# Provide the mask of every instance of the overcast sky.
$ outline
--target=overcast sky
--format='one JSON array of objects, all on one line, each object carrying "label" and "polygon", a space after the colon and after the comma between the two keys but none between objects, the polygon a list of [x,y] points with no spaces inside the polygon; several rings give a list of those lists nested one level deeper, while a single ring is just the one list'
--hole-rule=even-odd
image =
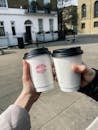
[{"label": "overcast sky", "polygon": [[78,0],[58,0],[58,6],[59,8],[64,7],[66,7],[72,5],[77,5],[78,4]]},{"label": "overcast sky", "polygon": [[44,3],[49,3],[51,1],[49,0],[44,0]]}]

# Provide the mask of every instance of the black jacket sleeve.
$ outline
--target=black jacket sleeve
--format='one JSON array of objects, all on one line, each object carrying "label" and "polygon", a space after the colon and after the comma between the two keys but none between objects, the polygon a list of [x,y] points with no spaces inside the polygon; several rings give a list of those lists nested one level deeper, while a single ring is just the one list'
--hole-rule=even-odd
[{"label": "black jacket sleeve", "polygon": [[98,70],[93,69],[97,72],[96,73],[95,77],[91,83],[83,88],[80,88],[79,92],[81,92],[89,96],[95,100],[98,101]]}]

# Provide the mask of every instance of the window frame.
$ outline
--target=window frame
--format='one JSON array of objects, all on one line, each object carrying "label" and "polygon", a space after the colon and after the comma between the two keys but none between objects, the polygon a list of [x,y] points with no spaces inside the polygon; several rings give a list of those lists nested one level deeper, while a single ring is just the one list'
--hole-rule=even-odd
[{"label": "window frame", "polygon": [[11,25],[12,35],[15,36],[16,36],[16,30],[15,25],[15,21],[11,21]]},{"label": "window frame", "polygon": [[49,28],[50,32],[53,32],[54,30],[53,26],[54,28],[54,19],[50,18],[49,21]]},{"label": "window frame", "polygon": [[1,2],[0,7],[0,8],[4,8],[8,7],[8,1],[6,0],[0,0],[0,4]]},{"label": "window frame", "polygon": [[81,29],[85,29],[85,23],[81,23]]},{"label": "window frame", "polygon": [[41,18],[39,18],[38,21],[39,32],[43,32],[44,31],[43,24],[43,19]]},{"label": "window frame", "polygon": [[81,9],[81,17],[84,18],[86,17],[87,13],[87,9],[86,4],[82,4]]},{"label": "window frame", "polygon": [[98,1],[95,1],[94,6],[94,16],[95,18],[98,17]]},{"label": "window frame", "polygon": [[98,26],[98,21],[95,21],[94,24],[94,28],[98,27],[97,24]]},{"label": "window frame", "polygon": [[[5,30],[4,25],[4,21],[0,21],[0,26],[1,29],[0,30],[3,32],[0,32],[0,37],[5,36]],[[3,24],[2,26],[1,24],[2,22]]]}]

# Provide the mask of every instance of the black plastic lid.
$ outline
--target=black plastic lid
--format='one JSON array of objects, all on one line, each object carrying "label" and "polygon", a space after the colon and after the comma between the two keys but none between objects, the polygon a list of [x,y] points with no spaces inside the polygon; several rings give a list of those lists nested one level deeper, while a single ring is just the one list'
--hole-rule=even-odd
[{"label": "black plastic lid", "polygon": [[52,56],[55,57],[63,57],[74,56],[79,55],[83,53],[83,50],[81,50],[81,47],[75,47],[71,48],[66,48],[54,50]]},{"label": "black plastic lid", "polygon": [[36,48],[38,49],[33,49],[33,50],[27,53],[25,53],[23,59],[29,59],[29,58],[41,55],[46,54],[50,55],[50,51],[46,48]]}]

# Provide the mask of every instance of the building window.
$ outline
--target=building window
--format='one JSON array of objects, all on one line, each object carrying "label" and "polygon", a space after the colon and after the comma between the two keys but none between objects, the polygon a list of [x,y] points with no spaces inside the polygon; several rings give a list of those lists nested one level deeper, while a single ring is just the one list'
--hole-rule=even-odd
[{"label": "building window", "polygon": [[86,5],[84,3],[82,6],[82,11],[81,9],[82,14],[82,18],[85,17],[86,17]]},{"label": "building window", "polygon": [[84,29],[85,27],[85,23],[82,23],[81,25],[81,29]]},{"label": "building window", "polygon": [[4,23],[3,21],[0,21],[0,36],[5,36]]},{"label": "building window", "polygon": [[98,17],[98,1],[96,1],[94,7],[94,17]]},{"label": "building window", "polygon": [[12,34],[15,35],[16,35],[15,24],[14,20],[13,22],[12,20],[11,22]]},{"label": "building window", "polygon": [[49,22],[50,32],[54,31],[53,30],[53,19],[49,19]]},{"label": "building window", "polygon": [[43,19],[38,19],[39,31],[39,32],[43,32]]},{"label": "building window", "polygon": [[98,27],[98,22],[94,22],[94,27]]},{"label": "building window", "polygon": [[0,7],[7,7],[7,0],[0,0]]},{"label": "building window", "polygon": [[31,25],[33,23],[29,20],[26,20],[24,24],[27,25]]}]

